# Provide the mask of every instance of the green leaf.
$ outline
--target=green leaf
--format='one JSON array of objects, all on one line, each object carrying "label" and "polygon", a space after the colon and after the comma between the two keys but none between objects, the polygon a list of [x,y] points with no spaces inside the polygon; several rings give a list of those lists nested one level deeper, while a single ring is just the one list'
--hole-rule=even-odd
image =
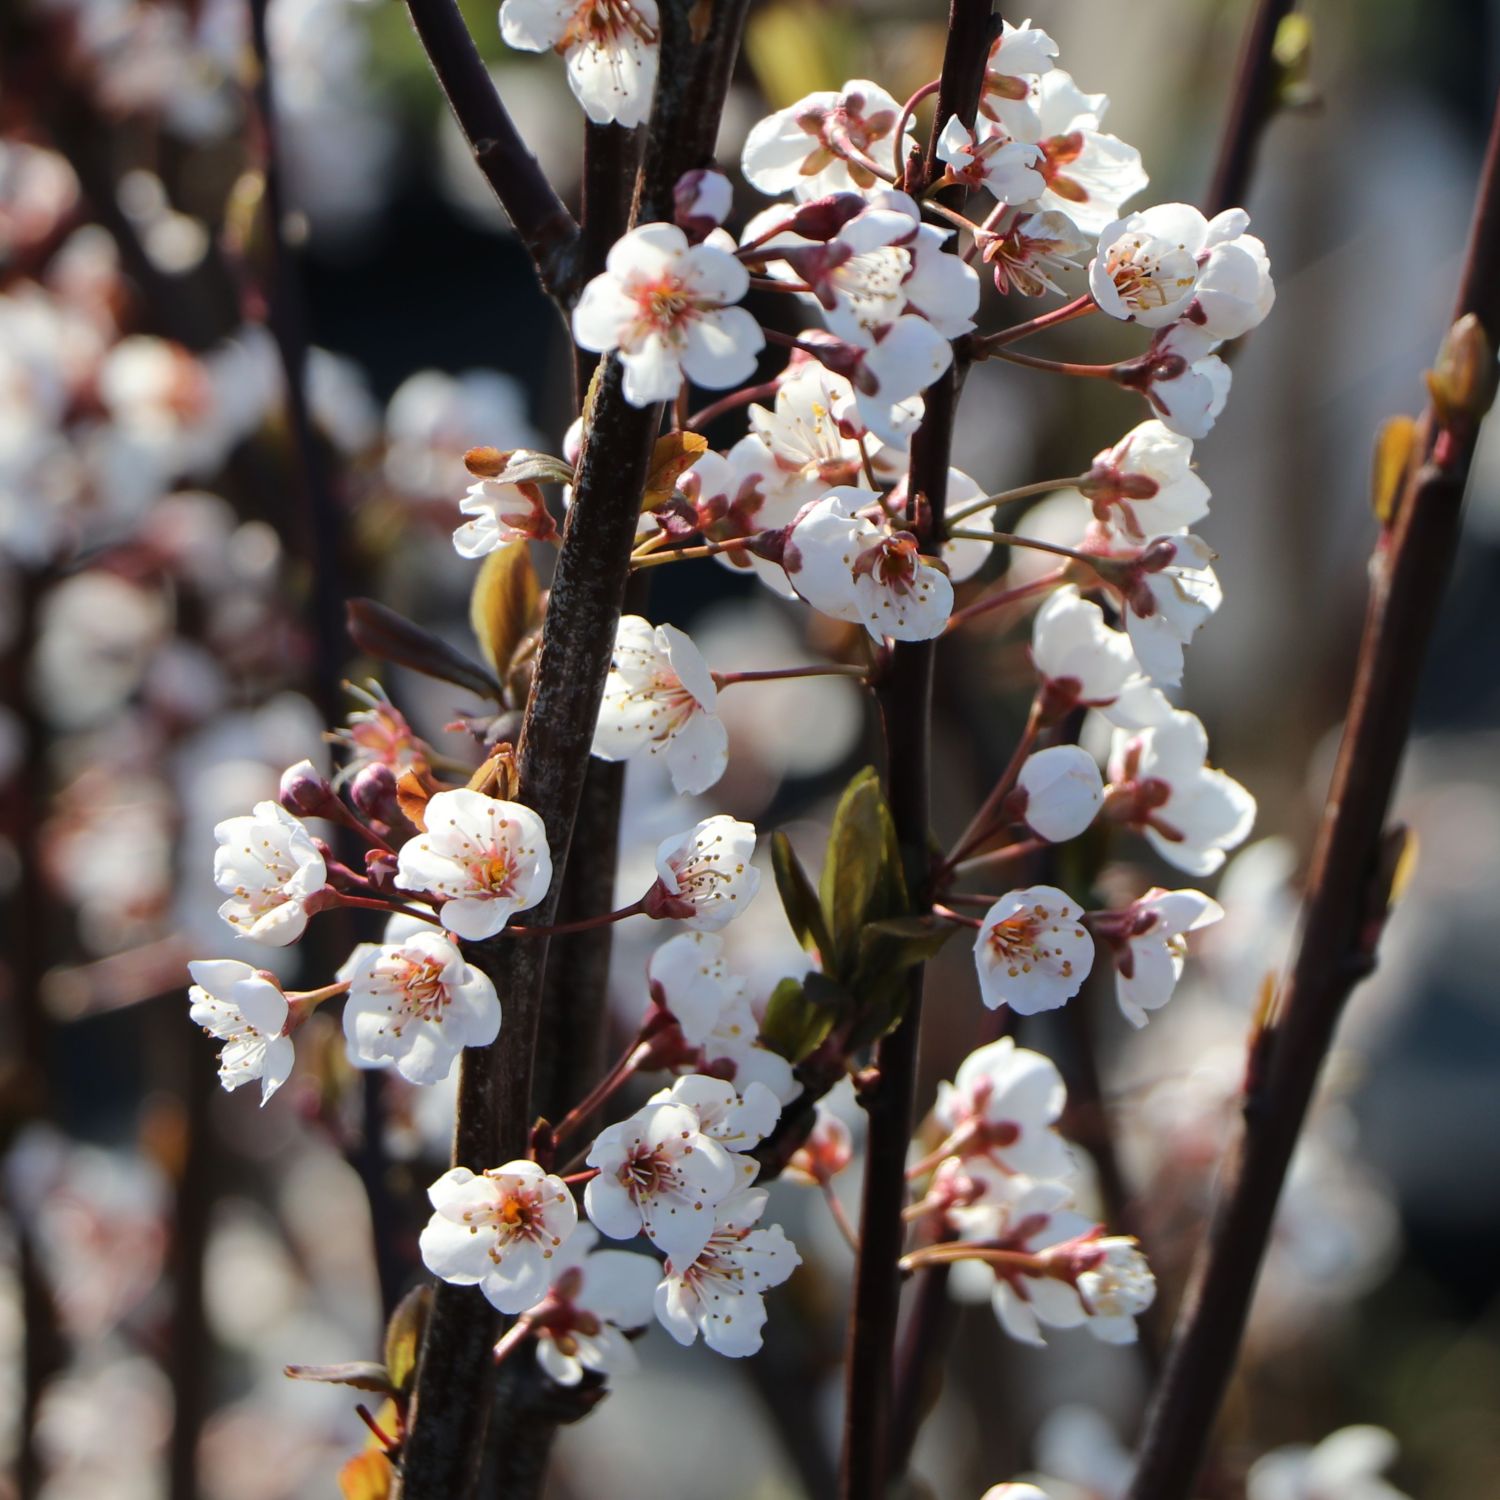
[{"label": "green leaf", "polygon": [[867,922],[904,913],[907,901],[899,850],[893,821],[875,770],[867,767],[851,780],[836,809],[820,883],[820,902],[831,941],[831,951],[824,951],[824,969],[840,977],[851,974],[858,960],[860,933]]},{"label": "green leaf", "polygon": [[772,837],[772,863],[775,881],[788,921],[800,945],[807,951],[815,952],[827,962],[832,957],[832,945],[817,892],[805,870],[797,858],[785,833],[778,831]]},{"label": "green leaf", "polygon": [[824,975],[812,972],[803,979],[788,978],[780,981],[772,993],[761,1026],[760,1040],[763,1045],[795,1064],[810,1055],[830,1034],[848,1004],[848,996]]},{"label": "green leaf", "polygon": [[899,917],[870,923],[861,931],[859,959],[852,985],[857,1018],[849,1040],[851,1048],[876,1040],[890,1030],[905,1012],[909,970],[933,958],[959,929],[952,924],[919,917]]},{"label": "green leaf", "polygon": [[397,1304],[388,1323],[385,1339],[385,1366],[394,1391],[403,1392],[408,1388],[415,1370],[417,1356],[431,1303],[431,1285],[422,1285],[412,1290]]},{"label": "green leaf", "polygon": [[288,1378],[346,1385],[362,1390],[388,1395],[393,1393],[393,1385],[386,1367],[382,1364],[371,1361],[353,1361],[332,1365],[286,1365],[283,1371]]}]

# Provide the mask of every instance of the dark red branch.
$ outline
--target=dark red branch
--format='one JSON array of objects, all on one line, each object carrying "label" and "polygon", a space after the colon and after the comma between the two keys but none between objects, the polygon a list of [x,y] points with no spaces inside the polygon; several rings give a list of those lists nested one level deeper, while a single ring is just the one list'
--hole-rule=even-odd
[{"label": "dark red branch", "polygon": [[1263,131],[1275,109],[1278,67],[1273,48],[1279,24],[1294,8],[1296,0],[1256,0],[1255,10],[1244,37],[1236,71],[1236,87],[1221,139],[1221,146],[1204,209],[1210,218],[1229,208],[1242,205]]},{"label": "dark red branch", "polygon": [[[1184,1500],[1189,1495],[1232,1371],[1287,1168],[1342,1009],[1354,986],[1372,969],[1387,896],[1380,870],[1385,820],[1409,729],[1416,691],[1458,540],[1461,504],[1478,430],[1444,433],[1439,451],[1437,414],[1428,412],[1425,459],[1407,484],[1392,532],[1377,542],[1371,592],[1345,730],[1312,861],[1297,948],[1281,990],[1272,1027],[1258,1045],[1263,1064],[1243,1102],[1244,1128],[1224,1172],[1222,1190],[1192,1276],[1160,1388],[1151,1409],[1130,1500]],[[1500,161],[1500,113],[1498,109],[1483,171],[1456,315],[1478,315],[1494,348],[1500,329]]]}]

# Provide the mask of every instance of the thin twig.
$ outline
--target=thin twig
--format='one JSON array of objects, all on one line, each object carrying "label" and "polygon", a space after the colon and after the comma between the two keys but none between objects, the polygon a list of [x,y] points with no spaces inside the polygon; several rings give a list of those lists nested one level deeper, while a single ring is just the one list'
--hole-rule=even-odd
[{"label": "thin twig", "polygon": [[[1463,495],[1478,430],[1440,432],[1436,412],[1428,413],[1423,461],[1411,476],[1390,533],[1377,541],[1370,598],[1345,730],[1308,877],[1298,944],[1278,999],[1274,1022],[1256,1041],[1257,1068],[1243,1099],[1244,1128],[1221,1178],[1223,1186],[1187,1292],[1161,1384],[1149,1416],[1130,1500],[1184,1500],[1194,1483],[1234,1364],[1284,1178],[1344,1002],[1372,966],[1389,893],[1381,869],[1384,823],[1407,735],[1427,647],[1456,548]],[[1483,171],[1456,315],[1476,314],[1494,347],[1500,336],[1500,180],[1500,113],[1497,109]]]}]

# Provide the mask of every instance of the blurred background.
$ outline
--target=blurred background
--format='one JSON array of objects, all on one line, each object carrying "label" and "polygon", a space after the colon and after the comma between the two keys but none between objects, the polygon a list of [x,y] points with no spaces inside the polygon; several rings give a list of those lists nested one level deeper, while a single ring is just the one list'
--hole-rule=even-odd
[{"label": "blurred background", "polygon": [[[339,681],[372,675],[342,634],[342,598],[373,595],[472,651],[465,621],[472,570],[449,545],[470,444],[558,450],[574,407],[568,343],[450,119],[396,0],[268,0],[269,109],[257,101],[247,0],[13,0],[0,15],[0,708],[0,1147],[0,1440],[14,1496],[264,1500],[337,1494],[339,1467],[367,1441],[347,1389],[286,1381],[283,1364],[375,1358],[385,1309],[415,1280],[424,1188],[446,1162],[452,1095],[350,1070],[334,1018],[299,1034],[299,1071],[268,1107],[216,1088],[213,1048],[187,1021],[186,959],[244,954],[215,916],[212,825],[264,796],[354,706]],[[1112,1500],[1228,1132],[1250,1010],[1283,952],[1334,746],[1363,605],[1372,438],[1383,416],[1415,409],[1452,302],[1478,160],[1500,73],[1500,6],[1467,0],[1312,0],[1310,46],[1292,104],[1270,126],[1247,203],[1277,272],[1277,310],[1236,356],[1234,399],[1198,455],[1227,602],[1189,654],[1185,701],[1209,726],[1216,759],[1259,797],[1260,825],[1218,883],[1225,908],[1170,1009],[1133,1035],[1103,988],[1020,1036],[1058,1058],[1082,1107],[1070,1120],[1158,1270],[1161,1303],[1140,1349],[1108,1349],[1075,1332],[1038,1351],[1007,1342],[985,1305],[954,1310],[952,1358],[914,1464],[929,1493],[958,1500],[1026,1470],[1047,1474],[1058,1500]],[[1491,425],[1474,477],[1461,559],[1437,634],[1398,810],[1420,841],[1416,875],[1388,930],[1378,975],[1356,994],[1284,1202],[1205,1500],[1239,1500],[1253,1459],[1357,1421],[1389,1427],[1402,1446],[1392,1482],[1424,1500],[1500,1497],[1500,987],[1500,636],[1500,425]],[[773,1300],[766,1354],[740,1366],[647,1334],[643,1370],[559,1441],[554,1495],[750,1499],[830,1494],[850,1256],[817,1195],[782,1183],[772,1198],[806,1265]],[[1112,96],[1107,128],[1143,150],[1155,201],[1198,198],[1206,183],[1247,7],[1238,0],[1033,1],[1081,87]],[[869,76],[901,98],[938,71],[944,23],[938,3],[758,0],[718,153],[730,170],[753,120],[811,90]],[[812,864],[838,787],[876,752],[863,702],[836,680],[729,695],[731,770],[702,808],[787,827]],[[975,368],[963,404],[957,461],[991,491],[1079,468],[1141,417],[1130,396],[992,363]],[[1030,688],[1014,630],[945,650],[939,692],[939,828],[953,834],[1006,757]],[[715,669],[784,665],[813,648],[807,620],[729,570],[706,564],[657,575],[650,613],[687,626]],[[491,5],[463,7],[507,104],[563,195],[575,201],[582,122],[556,59],[505,53]],[[973,975],[957,950],[934,970],[924,1043],[924,1100],[981,1035]],[[666,782],[631,769],[618,886],[629,900],[645,886],[656,839],[686,824]],[[760,997],[800,958],[770,889],[726,936]],[[475,759],[473,742],[444,728],[470,707],[458,690],[386,668],[381,681],[421,734],[445,753]],[[287,980],[321,985],[365,929],[328,920],[271,960]],[[612,987],[622,1029],[640,1017],[651,933],[618,930]],[[306,413],[289,403],[269,316],[311,347]],[[276,300],[266,209],[278,198],[300,298]],[[1115,332],[1084,324],[1052,336],[1059,357],[1101,358]],[[1046,498],[1029,525],[1064,525],[1076,495]],[[282,180],[266,179],[269,117]],[[857,1162],[839,1189],[856,1206]]]}]

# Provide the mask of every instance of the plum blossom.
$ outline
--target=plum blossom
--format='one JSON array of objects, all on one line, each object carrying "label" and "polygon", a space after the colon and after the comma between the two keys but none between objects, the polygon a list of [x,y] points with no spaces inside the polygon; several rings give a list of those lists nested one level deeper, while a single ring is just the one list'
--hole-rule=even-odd
[{"label": "plum blossom", "polygon": [[1248,234],[1249,218],[1243,209],[1231,208],[1208,222],[1197,254],[1200,264],[1197,288],[1185,319],[1213,340],[1226,340],[1242,336],[1265,320],[1275,301],[1275,292],[1265,246],[1258,237]]},{"label": "plum blossom", "polygon": [[873,346],[857,353],[851,378],[857,410],[864,427],[883,442],[905,448],[914,424],[911,410],[905,405],[935,382],[952,364],[952,343],[926,317],[906,312],[881,332]]},{"label": "plum blossom", "polygon": [[303,824],[274,801],[256,803],[253,814],[231,818],[216,824],[215,885],[229,897],[219,908],[219,915],[241,935],[272,946],[285,946],[299,939],[309,920],[304,902],[327,885],[326,862]]},{"label": "plum blossom", "polygon": [[803,202],[833,193],[875,187],[881,180],[859,160],[867,157],[893,176],[917,143],[909,129],[898,146],[893,137],[902,107],[888,92],[868,80],[851,80],[839,91],[817,91],[756,123],[747,136],[740,165],[748,183],[770,197],[792,192]]},{"label": "plum blossom", "polygon": [[255,1079],[260,1079],[262,1106],[291,1074],[295,1045],[285,1033],[289,1012],[287,998],[276,981],[245,963],[233,960],[197,960],[187,965],[193,982],[189,992],[190,1018],[212,1037],[225,1043],[219,1058],[219,1080],[227,1092]]},{"label": "plum blossom", "polygon": [[1094,942],[1081,923],[1081,911],[1064,892],[1054,887],[1041,885],[1010,892],[988,908],[976,937],[974,951],[984,1004],[992,1010],[1006,1004],[1019,1014],[1027,1015],[1058,1008],[1078,992],[1094,961]]},{"label": "plum blossom", "polygon": [[1046,1228],[1022,1241],[1024,1248],[1047,1264],[1047,1274],[1035,1275],[1015,1271],[997,1275],[993,1304],[1003,1328],[1020,1342],[1043,1345],[1042,1325],[1063,1329],[1083,1325],[1099,1341],[1115,1344],[1133,1343],[1137,1337],[1135,1318],[1152,1304],[1156,1290],[1154,1277],[1135,1240],[1124,1236],[1094,1237],[1096,1231],[1075,1231],[1080,1216],[1059,1213],[1046,1222]]},{"label": "plum blossom", "polygon": [[1048,707],[1054,715],[1080,705],[1104,708],[1112,705],[1141,673],[1128,637],[1106,626],[1101,607],[1082,597],[1074,585],[1066,585],[1056,590],[1039,611],[1033,624],[1032,661],[1040,674]]},{"label": "plum blossom", "polygon": [[654,627],[640,616],[623,616],[618,625],[616,642],[592,746],[592,754],[606,760],[625,760],[640,755],[662,755],[680,794],[699,794],[714,785],[724,773],[728,757],[728,733],[716,714],[717,687],[704,659],[686,633],[668,625]]},{"label": "plum blossom", "polygon": [[645,899],[647,913],[659,919],[679,918],[698,931],[713,932],[722,929],[751,903],[760,885],[760,873],[751,863],[756,837],[754,825],[716,814],[682,835],[665,840],[657,850],[658,881]]},{"label": "plum blossom", "polygon": [[1146,354],[1125,369],[1129,377],[1123,382],[1142,392],[1169,431],[1197,440],[1207,436],[1226,405],[1231,385],[1230,368],[1213,352],[1218,342],[1187,322],[1178,322],[1156,334]]},{"label": "plum blossom", "polygon": [[618,350],[624,369],[624,394],[630,403],[643,408],[677,396],[685,376],[702,387],[720,389],[737,385],[752,375],[765,338],[750,312],[735,306],[749,288],[748,273],[732,254],[715,244],[690,245],[681,228],[654,222],[629,231],[608,252],[605,271],[588,282],[573,312],[572,329],[579,346],[597,353]]},{"label": "plum blossom", "polygon": [[697,168],[684,173],[678,180],[673,190],[674,220],[695,244],[728,219],[733,206],[733,187],[728,177],[713,169]]},{"label": "plum blossom", "polygon": [[[762,437],[751,431],[723,454],[711,450],[704,452],[678,482],[677,491],[694,510],[692,524],[710,541],[731,541],[786,526],[794,518],[800,502],[786,487],[784,471]],[[716,563],[734,570],[750,570],[775,593],[789,598],[794,596],[781,567],[743,547],[716,553]]]},{"label": "plum blossom", "polygon": [[1356,1425],[1337,1430],[1314,1446],[1290,1445],[1265,1454],[1251,1467],[1246,1483],[1247,1500],[1409,1500],[1380,1476],[1395,1462],[1399,1451],[1395,1438],[1385,1429],[1371,1425]]},{"label": "plum blossom", "polygon": [[751,1188],[736,1193],[717,1206],[710,1236],[694,1258],[669,1252],[665,1277],[655,1292],[655,1311],[660,1322],[680,1344],[692,1344],[701,1333],[708,1347],[727,1357],[744,1357],[760,1350],[766,1316],[763,1293],[789,1279],[801,1258],[778,1224],[765,1229],[756,1228],[768,1200],[765,1190]]},{"label": "plum blossom", "polygon": [[500,1312],[513,1314],[525,1311],[541,1298],[552,1279],[554,1256],[578,1225],[577,1207],[566,1183],[531,1160],[516,1160],[477,1175],[465,1167],[452,1168],[431,1185],[427,1193],[435,1211],[419,1237],[423,1263],[436,1277],[456,1285],[476,1285]]},{"label": "plum blossom", "polygon": [[372,679],[364,685],[349,683],[345,688],[361,706],[348,714],[344,725],[328,737],[349,752],[348,762],[335,779],[336,784],[352,779],[369,766],[380,765],[388,768],[397,776],[416,765],[426,765],[431,761],[432,750],[415,732],[403,713],[393,704],[380,684]]},{"label": "plum blossom", "polygon": [[980,123],[977,132],[968,128],[956,115],[949,118],[938,140],[937,151],[953,180],[969,188],[986,191],[1000,204],[1015,205],[1036,199],[1045,189],[1045,180],[1036,169],[1042,153],[1037,145],[1012,139],[1005,131]]},{"label": "plum blossom", "polygon": [[596,1139],[585,1160],[600,1173],[586,1184],[584,1203],[589,1218],[608,1237],[629,1240],[643,1230],[666,1254],[690,1261],[703,1249],[715,1229],[713,1210],[739,1185],[742,1174],[733,1154],[708,1135],[696,1110],[679,1103],[650,1102],[625,1120],[606,1128]]},{"label": "plum blossom", "polygon": [[1003,294],[1012,290],[1022,295],[1034,297],[1049,291],[1062,295],[1063,289],[1054,278],[1063,271],[1080,269],[1078,257],[1093,244],[1063,212],[1052,210],[1018,214],[1000,234],[988,234],[981,239],[983,260],[991,266],[996,288]]},{"label": "plum blossom", "polygon": [[536,1361],[551,1379],[568,1388],[579,1384],[586,1370],[612,1378],[633,1373],[639,1364],[625,1333],[645,1327],[653,1316],[653,1299],[661,1274],[654,1257],[611,1249],[597,1249],[599,1235],[591,1225],[581,1223],[557,1250],[551,1264],[552,1282],[541,1301],[528,1311],[524,1321],[536,1341]]},{"label": "plum blossom", "polygon": [[425,832],[400,846],[394,884],[400,889],[444,898],[438,914],[443,927],[463,939],[481,940],[499,933],[515,913],[531,909],[544,899],[552,881],[552,864],[545,826],[534,811],[518,803],[497,799],[474,790],[460,789],[437,793],[424,809]]},{"label": "plum blossom", "polygon": [[847,1168],[854,1156],[851,1133],[847,1124],[820,1100],[815,1107],[814,1124],[806,1139],[788,1159],[783,1174],[784,1179],[810,1186],[823,1185]]},{"label": "plum blossom", "polygon": [[1076,745],[1057,745],[1034,753],[1025,760],[1017,779],[1017,789],[1026,796],[1022,814],[1030,830],[1051,843],[1064,842],[1081,834],[1092,822],[1103,802],[1103,784],[1095,758]]},{"label": "plum blossom", "polygon": [[656,0],[504,0],[500,12],[501,36],[510,47],[531,52],[557,51],[565,58],[569,86],[590,120],[633,128],[644,123],[650,111],[659,57],[659,18]]},{"label": "plum blossom", "polygon": [[848,431],[835,414],[839,404],[853,402],[853,391],[847,379],[810,360],[798,367],[778,385],[773,410],[755,403],[747,412],[752,432],[763,442],[773,458],[782,493],[799,503],[818,497],[832,487],[852,485],[860,475],[862,460],[857,435]]},{"label": "plum blossom", "polygon": [[895,532],[868,519],[861,510],[879,499],[872,491],[840,486],[804,510],[789,531],[782,562],[793,587],[806,602],[833,618],[863,624],[877,642],[887,636],[899,640],[921,640],[935,638],[945,627],[953,605],[952,585],[945,573],[919,555],[916,539],[908,532]]},{"label": "plum blossom", "polygon": [[1147,1025],[1148,1013],[1166,1005],[1185,966],[1186,934],[1221,921],[1225,913],[1218,903],[1199,891],[1187,889],[1171,891],[1156,887],[1118,913],[1111,913],[1093,923],[1094,935],[1107,943],[1116,968],[1116,993],[1121,1012],[1137,1028]]},{"label": "plum blossom", "polygon": [[1019,27],[1002,20],[1002,32],[992,45],[987,62],[980,107],[983,115],[1005,124],[1013,131],[1023,127],[1029,116],[1027,101],[1039,76],[1052,70],[1060,49],[1052,37],[1026,20]]},{"label": "plum blossom", "polygon": [[736,1164],[747,1184],[756,1176],[758,1165],[751,1157],[741,1155],[750,1151],[771,1133],[780,1117],[781,1105],[773,1092],[760,1083],[748,1083],[742,1088],[718,1078],[700,1074],[689,1074],[678,1079],[672,1086],[653,1095],[650,1102],[684,1105],[695,1111],[705,1134],[741,1158]]},{"label": "plum blossom", "polygon": [[1114,445],[1098,453],[1078,489],[1091,503],[1096,521],[1105,528],[1117,529],[1135,541],[1188,529],[1208,513],[1211,492],[1192,467],[1193,449],[1192,439],[1172,431],[1157,419],[1149,419],[1137,425]]},{"label": "plum blossom", "polygon": [[1163,720],[1136,733],[1116,729],[1111,752],[1105,803],[1106,815],[1141,830],[1163,859],[1192,875],[1209,876],[1221,867],[1228,851],[1245,840],[1254,822],[1256,801],[1243,786],[1223,772],[1206,766],[1208,738],[1201,722],[1187,711],[1173,710]]},{"label": "plum blossom", "polygon": [[941,1151],[985,1159],[1006,1174],[1024,1174],[1035,1179],[1056,1180],[1071,1176],[1074,1165],[1071,1153],[1054,1127],[1066,1101],[1066,1090],[1056,1066],[1042,1054],[1017,1047],[1012,1037],[1005,1037],[972,1051],[960,1066],[953,1081],[940,1083],[934,1109],[934,1118],[947,1135]]},{"label": "plum blossom", "polygon": [[360,1066],[393,1064],[409,1082],[420,1085],[435,1084],[448,1077],[460,1051],[467,1046],[485,1046],[496,1040],[502,1012],[492,981],[481,971],[466,962],[457,945],[444,934],[399,915],[388,924],[383,944],[359,944],[337,974],[350,985],[343,1013],[343,1028],[351,1061]]},{"label": "plum blossom", "polygon": [[1159,328],[1179,318],[1192,296],[1198,280],[1197,251],[1207,226],[1202,213],[1188,205],[1169,203],[1131,214],[1108,225],[1101,234],[1096,257],[1089,265],[1089,284],[1096,303],[1107,315],[1148,328]]},{"label": "plum blossom", "polygon": [[1211,564],[1216,556],[1202,539],[1187,533],[1154,538],[1132,555],[1118,555],[1121,603],[1125,626],[1138,663],[1153,681],[1170,687],[1181,683],[1184,650],[1204,622],[1218,610],[1223,594]]},{"label": "plum blossom", "polygon": [[459,555],[468,559],[480,558],[506,544],[532,539],[546,540],[556,534],[556,526],[546,509],[539,486],[532,482],[513,483],[485,478],[471,485],[459,502],[459,512],[469,518],[453,532],[453,544]]}]

